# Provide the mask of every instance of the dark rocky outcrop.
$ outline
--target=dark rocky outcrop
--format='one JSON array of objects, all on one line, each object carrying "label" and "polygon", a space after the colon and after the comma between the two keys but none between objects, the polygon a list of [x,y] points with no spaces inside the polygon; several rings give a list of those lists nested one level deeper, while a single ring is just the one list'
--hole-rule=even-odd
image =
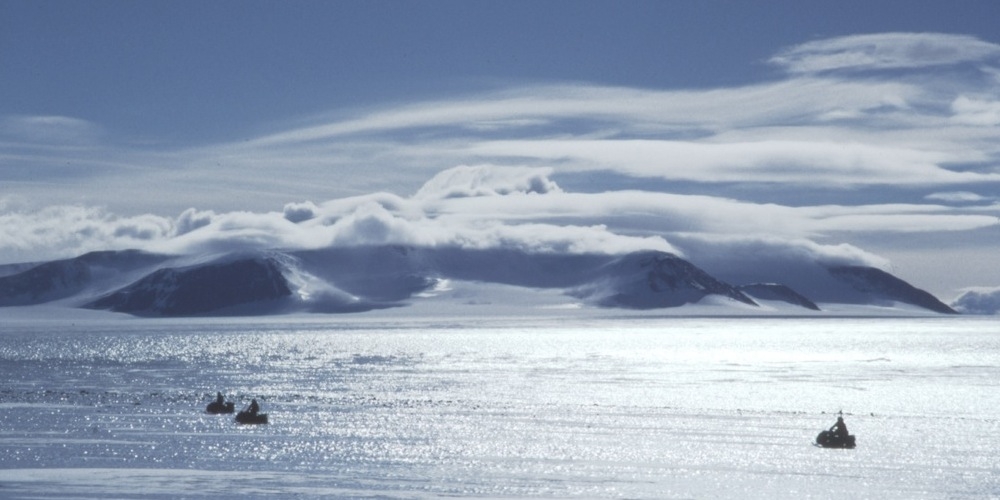
[{"label": "dark rocky outcrop", "polygon": [[[729,282],[720,279],[680,256],[661,251],[642,251],[624,255],[529,252],[517,249],[469,249],[457,247],[411,247],[386,245],[366,247],[341,247],[299,252],[261,251],[236,252],[207,261],[198,256],[166,256],[135,251],[90,253],[74,258],[33,265],[5,265],[10,274],[0,276],[0,306],[34,305],[58,300],[70,305],[150,316],[247,315],[298,312],[346,313],[407,305],[413,300],[439,296],[438,292],[424,293],[450,281],[523,287],[528,294],[540,289],[560,291],[599,307],[641,309],[673,308],[700,302],[707,297],[720,297],[742,307],[758,305],[757,300],[783,301],[815,312],[820,304],[879,305],[907,304],[940,313],[955,314],[955,310],[927,293],[886,272],[868,266],[827,266],[818,262],[797,262],[781,269],[775,280],[736,287],[730,284],[740,261],[729,261]],[[744,266],[766,280],[777,266],[761,269]]]},{"label": "dark rocky outcrop", "polygon": [[97,285],[98,281],[125,275],[131,271],[154,265],[166,259],[164,256],[133,250],[125,251],[104,251],[88,253],[75,258],[59,260],[38,264],[20,272],[0,277],[0,306],[23,305],[38,304],[73,296],[91,285]]},{"label": "dark rocky outcrop", "polygon": [[942,302],[926,291],[919,289],[900,279],[884,271],[872,267],[856,266],[838,266],[828,268],[831,275],[849,285],[857,291],[868,296],[870,302],[885,301],[896,301],[921,307],[936,312],[948,314],[958,314],[955,310]]},{"label": "dark rocky outcrop", "polygon": [[761,300],[780,301],[812,310],[819,311],[819,306],[809,299],[789,287],[785,285],[774,283],[754,283],[756,284],[742,285],[737,288],[748,295],[756,299]]},{"label": "dark rocky outcrop", "polygon": [[[160,269],[132,284],[89,303],[85,307],[150,316],[188,316],[223,313],[226,309],[285,298],[292,294],[289,285],[282,273],[280,264],[275,259],[258,257],[218,262],[184,268],[172,268]],[[231,312],[241,314],[262,314],[267,312],[266,306],[255,309],[242,308]]]},{"label": "dark rocky outcrop", "polygon": [[648,309],[680,306],[695,303],[710,295],[717,295],[752,306],[757,306],[756,302],[733,286],[716,279],[701,269],[676,255],[664,252],[637,252],[616,259],[603,268],[602,276],[591,285],[580,287],[573,294],[591,300],[603,307],[621,307],[637,309]]}]

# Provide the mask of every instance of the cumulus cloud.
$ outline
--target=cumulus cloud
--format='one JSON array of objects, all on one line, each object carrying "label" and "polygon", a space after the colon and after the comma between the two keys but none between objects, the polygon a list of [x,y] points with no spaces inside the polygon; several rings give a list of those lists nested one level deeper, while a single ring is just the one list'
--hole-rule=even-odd
[{"label": "cumulus cloud", "polygon": [[170,219],[152,215],[124,217],[109,213],[102,208],[58,205],[35,211],[16,211],[0,214],[0,253],[6,262],[31,262],[70,257],[91,251],[141,248],[172,235],[173,224]]},{"label": "cumulus cloud", "polygon": [[558,185],[547,177],[552,173],[552,168],[540,168],[518,167],[495,168],[488,165],[461,166],[445,170],[437,174],[417,191],[415,198],[422,199],[433,199],[506,195],[514,193],[527,194],[542,194],[561,191]]},{"label": "cumulus cloud", "polygon": [[[256,249],[281,249],[292,250],[391,244],[433,247],[454,247],[474,249],[502,248],[545,253],[620,253],[649,249],[678,252],[661,237],[654,235],[634,236],[619,234],[603,225],[563,223],[559,224],[519,219],[499,211],[489,215],[474,217],[453,216],[436,196],[445,193],[466,192],[485,196],[484,200],[558,195],[561,191],[547,178],[545,169],[463,168],[453,170],[432,180],[423,194],[431,197],[403,198],[386,193],[334,200],[318,205],[312,203],[288,204],[283,212],[252,212],[242,211],[219,213],[189,209],[173,219],[148,215],[120,217],[97,208],[71,207],[51,207],[40,211],[8,213],[0,217],[0,253],[8,261],[23,261],[26,256],[41,259],[73,256],[93,250],[136,248],[173,254],[204,254]],[[50,254],[39,253],[39,249],[48,249]]]},{"label": "cumulus cloud", "polygon": [[838,70],[869,70],[929,67],[1000,59],[1000,45],[983,41],[971,36],[963,35],[932,33],[878,33],[880,34],[856,35],[813,41],[784,50],[770,59],[771,63],[780,66],[793,73],[813,73]]},{"label": "cumulus cloud", "polygon": [[288,220],[295,223],[305,221],[316,217],[319,208],[313,203],[308,201],[301,203],[289,203],[284,206],[284,217]]},{"label": "cumulus cloud", "polygon": [[201,211],[193,208],[189,208],[183,212],[175,221],[173,234],[179,236],[210,224],[215,216],[215,213],[211,211]]},{"label": "cumulus cloud", "polygon": [[[150,215],[120,217],[98,208],[52,207],[37,212],[13,211],[3,215],[3,246],[0,252],[10,262],[39,249],[61,249],[63,258],[94,249],[136,248],[178,254],[246,249],[313,249],[341,246],[379,245],[452,246],[467,248],[515,248],[530,252],[617,253],[649,249],[685,254],[691,251],[673,244],[675,238],[693,234],[715,237],[725,235],[760,242],[762,233],[784,241],[802,241],[806,238],[828,238],[832,235],[865,232],[882,234],[928,231],[947,232],[988,227],[997,223],[994,215],[936,205],[898,204],[847,206],[827,205],[790,207],[772,203],[754,203],[718,197],[631,190],[588,193],[564,192],[549,178],[550,168],[478,166],[449,169],[432,178],[410,198],[383,192],[316,203],[287,203],[281,212],[219,212],[188,209],[173,219]],[[832,260],[829,248],[811,250],[813,260]],[[795,248],[812,248],[795,242]]]},{"label": "cumulus cloud", "polygon": [[[831,280],[824,266],[861,265],[892,271],[889,261],[838,239],[837,234],[942,231],[996,225],[995,216],[938,205],[786,206],[706,196],[630,190],[589,193],[566,192],[548,178],[551,169],[480,167],[442,172],[411,198],[382,192],[321,202],[287,203],[282,211],[271,212],[186,210],[174,219],[149,215],[121,217],[101,209],[63,206],[32,212],[5,205],[10,211],[0,218],[0,255],[9,263],[73,257],[88,251],[133,248],[194,258],[250,250],[313,250],[385,245],[482,250],[506,250],[550,254],[624,254],[637,251],[657,250],[681,255],[726,281],[737,284],[779,280],[818,297],[829,290],[804,288]],[[447,196],[455,191],[468,196]]]},{"label": "cumulus cloud", "polygon": [[393,213],[384,206],[373,201],[359,206],[351,213],[337,219],[332,225],[328,227],[331,234],[331,243],[336,246],[352,246],[398,244],[419,245],[434,245],[434,236],[433,232],[420,231],[421,227],[426,225],[399,216]]},{"label": "cumulus cloud", "polygon": [[951,305],[955,310],[965,314],[993,315],[1000,314],[1000,287],[995,288],[973,288],[965,289],[958,298],[953,301]]}]

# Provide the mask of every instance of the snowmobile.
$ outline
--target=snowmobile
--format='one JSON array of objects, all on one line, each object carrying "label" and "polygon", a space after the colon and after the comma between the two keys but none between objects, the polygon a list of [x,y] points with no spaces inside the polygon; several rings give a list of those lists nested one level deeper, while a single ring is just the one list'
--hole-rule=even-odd
[{"label": "snowmobile", "polygon": [[829,430],[823,430],[816,438],[815,445],[820,447],[829,448],[840,448],[853,449],[856,445],[855,436],[850,434],[846,435],[839,435]]},{"label": "snowmobile", "polygon": [[223,394],[218,391],[216,400],[206,406],[206,412],[210,414],[230,414],[235,412],[235,406],[233,402],[225,402]]},{"label": "snowmobile", "polygon": [[268,424],[268,415],[265,413],[258,414],[243,410],[236,414],[235,421],[242,424]]},{"label": "snowmobile", "polygon": [[259,406],[256,399],[253,399],[249,406],[238,413],[235,418],[236,422],[243,424],[268,424],[268,415],[265,413],[259,413]]},{"label": "snowmobile", "polygon": [[235,412],[235,406],[233,402],[227,402],[221,403],[217,401],[212,401],[214,402],[208,404],[206,408],[206,412],[212,414],[230,414]]},{"label": "snowmobile", "polygon": [[838,415],[836,423],[830,429],[823,431],[817,436],[815,445],[827,448],[846,448],[851,449],[855,448],[855,437],[849,433],[841,411]]}]

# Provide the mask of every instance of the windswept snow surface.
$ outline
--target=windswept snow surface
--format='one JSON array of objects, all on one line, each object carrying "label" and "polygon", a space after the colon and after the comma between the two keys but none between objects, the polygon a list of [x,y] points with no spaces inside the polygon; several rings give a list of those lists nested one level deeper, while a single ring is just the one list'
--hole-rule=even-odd
[{"label": "windswept snow surface", "polygon": [[[72,317],[7,316],[0,341],[0,498],[167,498],[213,496],[253,498],[298,497],[458,498],[984,498],[1000,496],[1000,390],[1000,340],[993,321],[980,317],[866,318],[597,318],[568,320],[561,316],[507,319],[409,317],[399,309],[398,318],[363,316],[151,320],[83,311]],[[239,426],[229,416],[203,413],[218,390],[242,407],[256,397],[272,423],[262,426]],[[840,409],[859,443],[856,450],[825,450],[811,445],[817,433],[831,425]]]}]

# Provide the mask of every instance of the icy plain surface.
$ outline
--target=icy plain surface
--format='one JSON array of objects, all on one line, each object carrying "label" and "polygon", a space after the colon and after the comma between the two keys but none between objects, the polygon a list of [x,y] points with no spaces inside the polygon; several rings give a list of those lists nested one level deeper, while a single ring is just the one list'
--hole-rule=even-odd
[{"label": "icy plain surface", "polygon": [[[0,336],[0,498],[167,498],[208,496],[436,498],[441,497],[748,498],[986,498],[1000,496],[1000,332],[990,318],[637,318],[497,320],[388,320],[321,318],[214,320],[110,320],[95,316],[67,320],[9,320]],[[218,390],[242,407],[256,396],[272,422],[265,426],[239,426],[231,418],[203,413]],[[831,425],[840,409],[859,444],[856,450],[827,450],[811,446],[817,432]]]}]

